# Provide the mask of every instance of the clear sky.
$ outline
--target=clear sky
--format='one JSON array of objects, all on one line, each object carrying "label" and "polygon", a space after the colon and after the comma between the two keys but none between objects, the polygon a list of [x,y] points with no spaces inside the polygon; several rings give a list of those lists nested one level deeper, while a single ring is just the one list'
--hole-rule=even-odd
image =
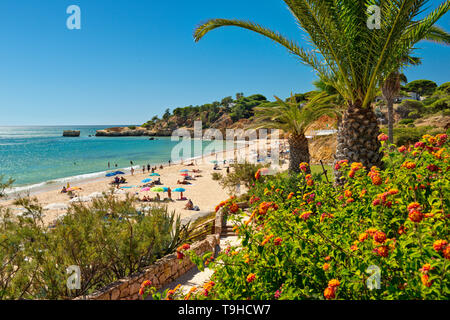
[{"label": "clear sky", "polygon": [[[185,1],[119,0],[0,0],[0,37],[2,44],[0,55],[0,125],[124,124],[141,124],[156,114],[161,115],[165,109],[208,103],[239,92],[247,95],[260,93],[272,100],[274,95],[286,97],[292,92],[305,92],[313,89],[314,75],[310,68],[302,65],[283,48],[275,45],[271,41],[249,31],[231,27],[215,30],[198,43],[194,43],[192,35],[195,26],[209,18],[230,18],[249,19],[276,30],[300,42],[305,42],[288,10],[281,0],[229,0],[225,1],[205,0]],[[449,47],[423,42],[418,53],[423,59],[423,65],[406,70],[407,80],[430,79],[440,84],[449,81],[450,62]],[[81,30],[70,30],[66,28],[67,7],[74,4],[81,8]],[[448,13],[438,24],[448,31],[450,18]],[[435,8],[442,1],[434,0],[429,2],[430,7]]]}]

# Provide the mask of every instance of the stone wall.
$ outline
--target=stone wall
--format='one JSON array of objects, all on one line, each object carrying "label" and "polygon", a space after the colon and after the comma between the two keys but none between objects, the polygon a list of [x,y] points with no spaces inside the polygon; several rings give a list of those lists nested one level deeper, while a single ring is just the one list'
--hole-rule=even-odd
[{"label": "stone wall", "polygon": [[[195,266],[187,256],[183,260],[176,259],[176,252],[158,260],[152,265],[140,272],[119,280],[97,291],[90,295],[76,298],[75,300],[135,300],[139,299],[138,293],[142,282],[149,279],[158,290],[165,285],[175,280]],[[211,251],[215,253],[216,247],[220,242],[220,237],[218,233],[213,235],[208,235],[205,240],[199,241],[191,245],[191,249],[195,251],[199,255],[206,253]]]}]

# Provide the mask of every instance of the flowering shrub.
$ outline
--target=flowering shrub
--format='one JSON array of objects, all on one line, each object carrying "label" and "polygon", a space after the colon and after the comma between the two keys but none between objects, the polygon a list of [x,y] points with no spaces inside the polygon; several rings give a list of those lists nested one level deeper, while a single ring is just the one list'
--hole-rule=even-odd
[{"label": "flowering shrub", "polygon": [[[450,249],[448,232],[449,202],[449,157],[447,136],[442,134],[435,136],[426,136],[414,146],[393,148],[387,145],[387,137],[380,135],[385,165],[384,171],[376,167],[364,168],[361,163],[338,162],[335,168],[343,173],[345,184],[335,186],[316,176],[311,176],[303,163],[294,187],[289,177],[266,177],[264,181],[258,180],[250,190],[252,208],[250,218],[239,209],[233,215],[242,244],[239,248],[229,247],[208,265],[215,271],[211,279],[214,284],[206,292],[192,292],[188,299],[418,299],[449,299],[449,270]],[[368,285],[378,279],[379,285]],[[374,268],[380,271],[378,275],[373,273]]]}]

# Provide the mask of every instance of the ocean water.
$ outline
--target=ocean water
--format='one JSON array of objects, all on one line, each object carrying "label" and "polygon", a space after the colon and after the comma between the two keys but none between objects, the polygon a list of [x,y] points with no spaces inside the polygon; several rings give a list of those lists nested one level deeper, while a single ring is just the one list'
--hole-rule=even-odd
[{"label": "ocean water", "polygon": [[[147,137],[95,137],[96,130],[112,127],[113,125],[106,126],[60,126],[0,127],[0,176],[14,179],[14,192],[54,184],[60,184],[103,177],[108,169],[108,162],[110,162],[111,170],[118,168],[128,170],[130,166],[130,159],[137,166],[167,163],[171,156],[172,148],[179,144],[168,137],[159,137],[155,140],[151,140]],[[217,151],[224,150],[224,143],[220,141],[201,141],[203,148],[211,148],[213,143]],[[81,137],[62,137],[63,130],[81,130]],[[193,140],[190,154],[182,155],[183,159],[200,156],[202,153],[194,154]]]}]

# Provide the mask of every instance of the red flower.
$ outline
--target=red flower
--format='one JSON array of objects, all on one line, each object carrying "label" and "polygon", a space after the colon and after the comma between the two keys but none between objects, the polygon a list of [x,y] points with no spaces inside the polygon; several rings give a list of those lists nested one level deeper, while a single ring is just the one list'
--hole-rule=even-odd
[{"label": "red flower", "polygon": [[432,172],[436,172],[439,171],[439,167],[437,165],[431,164],[427,166],[427,169]]},{"label": "red flower", "polygon": [[387,257],[389,253],[389,248],[386,246],[381,246],[373,250],[380,256],[383,257]]},{"label": "red flower", "polygon": [[326,271],[330,268],[330,264],[328,263],[324,263],[323,266],[323,270]]},{"label": "red flower", "polygon": [[294,196],[294,192],[293,192],[289,193],[289,194],[287,198],[288,200],[292,198]]},{"label": "red flower", "polygon": [[398,151],[402,153],[406,151],[406,147],[404,146],[402,146],[398,148]]},{"label": "red flower", "polygon": [[383,133],[379,135],[378,138],[379,141],[387,141],[389,137],[387,135]]},{"label": "red flower", "polygon": [[434,250],[438,252],[442,250],[447,246],[448,242],[445,240],[436,240],[433,244],[433,246]]},{"label": "red flower", "polygon": [[274,239],[274,244],[277,246],[281,244],[282,240],[282,238],[278,237]]},{"label": "red flower", "polygon": [[410,220],[416,223],[420,223],[423,218],[423,215],[421,211],[413,210],[411,210],[408,216]]},{"label": "red flower", "polygon": [[251,273],[247,276],[246,280],[249,284],[250,283],[254,281],[256,277],[257,276],[253,273]]},{"label": "red flower", "polygon": [[416,142],[414,146],[416,148],[423,148],[425,147],[425,143],[423,142]]},{"label": "red flower", "polygon": [[304,162],[300,163],[299,167],[301,171],[306,172],[308,167],[308,164]]},{"label": "red flower", "polygon": [[259,179],[261,175],[261,171],[259,168],[255,174],[255,179],[258,180],[259,180]]},{"label": "red flower", "polygon": [[386,240],[386,234],[384,232],[378,231],[374,234],[374,239],[377,243],[381,243],[381,244],[385,242]]},{"label": "red flower", "polygon": [[230,211],[231,213],[235,213],[239,210],[239,206],[235,203],[233,203],[230,207]]},{"label": "red flower", "polygon": [[378,174],[373,174],[375,175],[372,175],[371,179],[373,184],[376,185],[380,185],[382,183],[382,179],[381,178]]}]

